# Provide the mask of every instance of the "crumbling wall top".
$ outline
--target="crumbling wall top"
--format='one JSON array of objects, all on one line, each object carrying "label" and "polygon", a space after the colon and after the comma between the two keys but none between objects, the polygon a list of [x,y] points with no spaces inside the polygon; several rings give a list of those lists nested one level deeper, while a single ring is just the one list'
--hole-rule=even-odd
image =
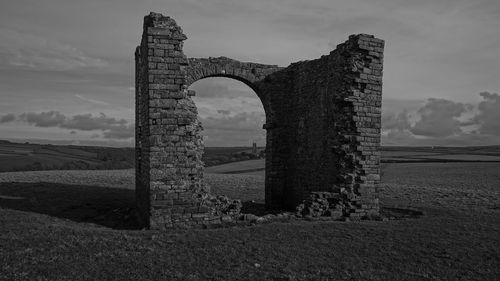
[{"label": "crumbling wall top", "polygon": [[144,31],[146,31],[148,35],[167,36],[172,39],[183,40],[187,39],[187,36],[183,32],[182,27],[178,26],[175,20],[167,16],[161,15],[163,14],[151,12],[149,15],[145,16],[144,21]]}]

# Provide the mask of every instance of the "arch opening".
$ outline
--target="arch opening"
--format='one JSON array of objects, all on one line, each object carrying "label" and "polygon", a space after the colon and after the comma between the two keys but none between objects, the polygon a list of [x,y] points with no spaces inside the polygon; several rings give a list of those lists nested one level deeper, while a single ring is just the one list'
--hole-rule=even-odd
[{"label": "arch opening", "polygon": [[259,91],[258,87],[251,82],[244,78],[240,76],[221,73],[219,74],[212,74],[201,77],[194,81],[189,84],[193,85],[191,84],[197,84],[198,81],[207,80],[212,80],[209,78],[221,78],[225,80],[234,81],[238,81],[250,88],[260,99],[262,95],[259,92]]},{"label": "arch opening", "polygon": [[[198,119],[202,128],[200,132],[203,138],[204,146],[204,151],[202,159],[204,163],[204,183],[209,187],[210,193],[217,196],[221,195],[240,200],[243,204],[242,213],[265,213],[265,189],[264,185],[266,164],[265,158],[266,138],[266,131],[262,128],[266,121],[266,114],[262,102],[256,92],[257,87],[244,79],[222,75],[206,76],[195,81],[188,88],[193,94],[192,99],[197,109]],[[242,175],[245,180],[241,180]]]}]

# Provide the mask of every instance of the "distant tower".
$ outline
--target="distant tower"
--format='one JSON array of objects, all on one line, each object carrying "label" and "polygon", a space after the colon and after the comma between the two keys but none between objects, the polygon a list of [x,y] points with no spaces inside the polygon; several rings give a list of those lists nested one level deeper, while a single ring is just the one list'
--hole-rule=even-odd
[{"label": "distant tower", "polygon": [[252,154],[257,155],[257,146],[256,142],[253,142],[252,153]]}]

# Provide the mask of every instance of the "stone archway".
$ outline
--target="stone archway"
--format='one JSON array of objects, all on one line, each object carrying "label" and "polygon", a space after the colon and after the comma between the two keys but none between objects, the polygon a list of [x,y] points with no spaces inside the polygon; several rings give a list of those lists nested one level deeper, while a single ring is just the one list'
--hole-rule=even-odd
[{"label": "stone archway", "polygon": [[382,85],[383,41],[366,34],[353,35],[328,55],[315,60],[294,63],[285,68],[272,65],[242,62],[223,57],[215,58],[187,58],[181,50],[186,37],[174,20],[160,14],[152,13],[145,17],[141,44],[136,50],[136,189],[138,210],[144,225],[159,229],[174,227],[203,225],[231,219],[231,215],[215,209],[204,201],[206,193],[203,187],[203,165],[201,158],[203,148],[195,106],[187,88],[197,80],[208,77],[229,77],[243,82],[253,89],[262,101],[266,115],[267,144],[266,153],[266,206],[270,208],[292,209],[318,201],[327,202],[329,214],[356,219],[379,212],[377,189],[380,181],[380,116]]},{"label": "stone archway", "polygon": [[[225,57],[218,57],[214,58],[210,58],[188,58],[188,64],[185,69],[187,79],[186,84],[188,87],[195,82],[202,79],[210,77],[224,77],[237,80],[243,83],[252,89],[260,99],[263,106],[266,118],[266,124],[270,122],[273,118],[273,109],[272,105],[267,97],[266,89],[261,82],[271,74],[284,68],[274,65],[268,65],[256,63],[242,62]],[[266,174],[270,175],[274,173],[273,166],[271,162],[273,149],[273,144],[269,139],[269,130],[266,134],[266,161],[265,166],[266,170]],[[271,183],[266,180],[265,185],[266,190],[271,190]],[[265,130],[267,126],[263,126]]]}]

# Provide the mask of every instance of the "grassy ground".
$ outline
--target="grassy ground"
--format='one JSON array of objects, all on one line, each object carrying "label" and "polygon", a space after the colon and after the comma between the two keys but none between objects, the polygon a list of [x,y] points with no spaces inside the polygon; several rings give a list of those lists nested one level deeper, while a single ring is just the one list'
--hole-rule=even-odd
[{"label": "grassy ground", "polygon": [[[101,174],[95,175],[100,185],[81,185],[85,178],[92,178],[92,172],[76,173],[56,178],[57,183],[39,183],[40,179],[50,182],[51,177],[30,173],[0,173],[0,227],[0,280],[498,280],[500,275],[500,164],[496,163],[392,163],[383,165],[383,184],[380,191],[382,204],[386,209],[397,208],[417,210],[424,213],[422,217],[381,222],[370,221],[354,222],[325,222],[295,221],[218,229],[160,232],[134,229],[127,216],[133,205],[133,190],[103,187],[133,186],[132,170],[109,171],[107,182]],[[258,175],[206,174],[206,180],[214,185],[212,189],[214,193],[223,193],[246,200],[263,201],[263,177]]]}]

